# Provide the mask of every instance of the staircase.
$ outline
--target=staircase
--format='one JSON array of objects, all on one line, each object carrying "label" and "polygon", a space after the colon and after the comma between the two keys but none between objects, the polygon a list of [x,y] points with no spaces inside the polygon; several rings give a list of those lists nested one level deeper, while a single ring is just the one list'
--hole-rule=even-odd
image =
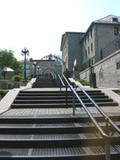
[{"label": "staircase", "polygon": [[[71,108],[73,107],[72,100],[73,95],[71,91],[59,91],[61,90],[55,91],[51,91],[47,90],[49,91],[21,91],[18,95],[14,101],[13,105],[12,103],[12,108],[52,108],[67,108],[65,107]],[[90,90],[86,92],[95,100],[95,102],[100,106],[107,106],[111,107],[119,105],[99,90]],[[86,106],[90,107],[94,106],[93,105],[90,101],[81,91],[76,92],[78,93],[81,99],[82,99]],[[75,100],[75,106],[78,107],[80,106],[80,104],[77,98]]]},{"label": "staircase", "polygon": [[[100,134],[91,121],[87,114],[78,108],[79,104],[77,99],[75,100],[76,112],[75,116],[72,115],[72,95],[71,91],[66,92],[64,88],[61,92],[60,89],[54,90],[34,89],[27,89],[29,90],[20,91],[16,98],[11,106],[11,109],[1,115],[0,116],[0,159],[5,160],[44,160],[106,160],[105,140]],[[110,160],[116,160],[120,159],[120,137],[118,133],[114,131],[111,126],[107,126],[101,115],[97,113],[93,113],[94,117],[106,133],[109,129],[110,134],[113,134],[113,138],[111,140],[111,147],[110,145],[111,155]],[[96,101],[96,103],[100,106],[105,108],[110,107],[116,109],[118,104],[111,99],[107,96],[103,94],[100,90],[90,90],[86,92]],[[111,113],[110,117],[117,126],[120,127],[120,113],[114,113],[116,114]],[[83,101],[89,108],[93,108],[92,104],[84,94],[80,91],[78,91],[80,97]]]},{"label": "staircase", "polygon": [[41,76],[37,76],[36,80],[33,84],[32,88],[55,88],[60,86],[60,85],[58,77],[54,77],[51,75],[39,75]]}]

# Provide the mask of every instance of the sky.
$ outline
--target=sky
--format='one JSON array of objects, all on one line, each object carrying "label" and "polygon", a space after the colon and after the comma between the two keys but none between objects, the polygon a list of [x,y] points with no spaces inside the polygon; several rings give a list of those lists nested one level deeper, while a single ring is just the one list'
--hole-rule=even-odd
[{"label": "sky", "polygon": [[66,32],[85,32],[91,23],[93,21],[101,18],[111,14],[120,16],[120,0],[0,0],[0,49],[6,49],[14,51],[15,57],[19,60],[23,59],[21,54],[21,50],[26,46],[29,51],[29,58],[40,59],[45,56],[50,54],[61,55],[60,48],[62,34]]}]

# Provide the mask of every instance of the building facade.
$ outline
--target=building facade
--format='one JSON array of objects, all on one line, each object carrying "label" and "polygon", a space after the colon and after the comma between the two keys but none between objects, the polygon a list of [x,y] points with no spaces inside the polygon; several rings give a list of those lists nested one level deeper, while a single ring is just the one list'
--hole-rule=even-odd
[{"label": "building facade", "polygon": [[[94,70],[94,72],[96,76],[96,86],[100,88],[100,87],[102,88],[106,87],[104,88],[116,88],[120,87],[120,50],[117,50],[117,51],[111,54],[105,58],[96,63],[92,66]],[[90,80],[90,73],[91,75],[90,71],[91,71],[90,67],[86,69],[81,72],[80,73],[80,79],[83,79],[89,82]]]},{"label": "building facade", "polygon": [[82,38],[84,34],[85,33],[77,32],[66,32],[66,33],[62,35],[62,37],[60,49],[62,52],[62,59],[64,62],[63,70],[64,72],[67,68],[70,72],[71,71],[73,70],[74,62],[75,58],[77,61],[77,68],[80,69],[81,59],[80,54],[81,56],[80,51],[81,53],[80,41]]},{"label": "building facade", "polygon": [[[85,34],[80,43],[81,44],[82,52],[82,62],[81,67],[82,65],[82,70],[83,70],[91,65],[95,64],[96,63],[106,57],[112,53],[116,50],[120,48],[119,43],[113,44],[112,43],[119,35],[120,29],[120,17],[112,15],[110,15],[106,17],[95,21],[91,23],[91,24]],[[108,46],[109,47],[108,51],[105,52],[105,49],[111,42],[112,47]]]},{"label": "building facade", "polygon": [[91,70],[91,66],[93,69],[93,71],[95,75],[96,86],[99,87],[109,87],[113,88],[116,87],[120,87],[120,17],[112,15],[109,15],[109,16],[93,22],[88,29],[85,35],[81,41],[82,51],[82,62],[81,66],[80,79],[82,79],[86,80],[90,82]]},{"label": "building facade", "polygon": [[109,15],[103,18],[92,22],[85,33],[75,32],[66,32],[63,36],[62,34],[61,48],[62,54],[62,58],[65,63],[65,67],[70,71],[73,69],[74,61],[76,58],[78,67],[80,78],[88,81],[91,82],[91,76],[93,71],[96,78],[96,86],[99,87],[120,87],[120,16],[110,15]]},{"label": "building facade", "polygon": [[92,22],[85,33],[77,32],[66,32],[66,33],[62,35],[61,45],[60,49],[62,52],[62,59],[64,62],[64,71],[66,68],[70,71],[72,71],[75,58],[77,61],[77,67],[79,71],[81,71],[98,62],[111,54],[117,50],[120,49],[120,18],[119,16],[109,15],[103,18]]}]

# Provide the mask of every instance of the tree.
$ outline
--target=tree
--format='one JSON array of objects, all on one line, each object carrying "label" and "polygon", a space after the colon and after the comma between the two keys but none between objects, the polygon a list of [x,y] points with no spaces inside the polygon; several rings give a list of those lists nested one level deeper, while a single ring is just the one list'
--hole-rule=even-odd
[{"label": "tree", "polygon": [[22,73],[22,63],[15,58],[13,52],[14,51],[8,50],[0,50],[0,66],[2,70],[4,67],[8,67],[12,68],[15,72],[17,74]]}]

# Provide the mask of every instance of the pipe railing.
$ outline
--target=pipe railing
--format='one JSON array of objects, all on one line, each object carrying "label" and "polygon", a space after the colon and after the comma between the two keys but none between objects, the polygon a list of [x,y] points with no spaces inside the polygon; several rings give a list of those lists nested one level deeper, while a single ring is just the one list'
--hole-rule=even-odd
[{"label": "pipe railing", "polygon": [[62,89],[61,88],[64,87],[65,87],[65,95],[66,107],[68,107],[68,94],[67,90],[68,86],[64,83],[62,78],[58,73],[58,76],[60,83],[60,92]]},{"label": "pipe railing", "polygon": [[[74,97],[73,95],[73,115],[75,115],[75,98],[76,96],[79,102],[81,106],[82,104],[82,106],[89,117],[95,126],[95,127],[104,139],[105,141],[105,149],[106,153],[105,156],[106,160],[110,160],[110,141],[112,137],[113,139],[112,135],[111,137],[109,133],[110,132],[106,133],[105,132],[102,128],[98,123],[91,113],[87,107],[83,102],[76,91],[75,90],[72,85],[71,86],[67,79],[64,75],[62,75],[68,86],[73,93]],[[120,130],[112,121],[104,112],[104,111],[99,108],[99,107],[92,99],[84,90],[84,89],[81,90],[85,92],[82,93],[86,93],[91,101],[96,107],[100,113],[104,116],[106,122],[106,126],[109,127],[109,123],[119,134],[120,132]]]},{"label": "pipe railing", "polygon": [[60,82],[60,90],[61,92],[61,88],[64,87],[65,87],[65,85],[60,75],[58,73],[58,78]]},{"label": "pipe railing", "polygon": [[96,108],[99,112],[105,119],[105,121],[111,125],[111,126],[115,128],[115,129],[120,135],[120,129],[119,128],[110,118],[98,105],[89,95],[85,90],[83,87],[79,86],[78,87],[88,98]]},{"label": "pipe railing", "polygon": [[82,106],[92,121],[100,132],[101,134],[101,136],[102,134],[104,138],[105,137],[109,138],[109,135],[106,134],[99,125],[96,120],[92,115],[88,109],[79,96],[75,90],[71,84],[70,86],[70,84],[65,76],[63,74],[63,77],[67,83],[69,87],[74,94],[76,96],[80,103],[81,106],[82,104]]}]

